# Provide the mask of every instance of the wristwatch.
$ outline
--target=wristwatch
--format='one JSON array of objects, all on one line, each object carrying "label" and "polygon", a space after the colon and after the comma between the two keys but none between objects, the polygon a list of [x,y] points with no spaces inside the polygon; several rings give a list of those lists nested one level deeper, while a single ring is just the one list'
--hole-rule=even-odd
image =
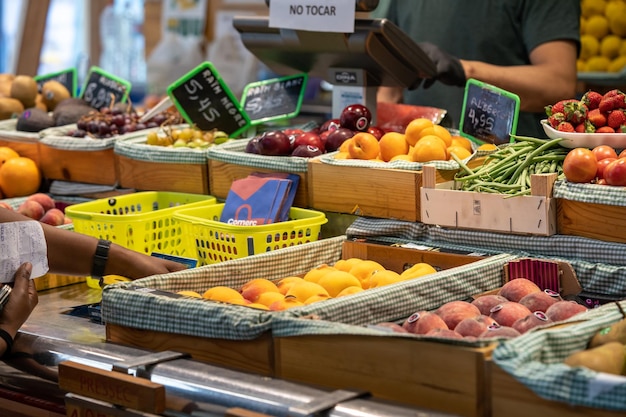
[{"label": "wristwatch", "polygon": [[91,277],[95,279],[99,279],[99,283],[100,287],[104,287],[104,272],[108,258],[111,242],[103,239],[99,239],[93,259],[91,274]]}]

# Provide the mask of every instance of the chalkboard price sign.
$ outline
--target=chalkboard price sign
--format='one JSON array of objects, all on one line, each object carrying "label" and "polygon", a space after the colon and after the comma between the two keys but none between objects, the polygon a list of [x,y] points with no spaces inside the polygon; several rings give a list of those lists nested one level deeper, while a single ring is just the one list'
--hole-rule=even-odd
[{"label": "chalkboard price sign", "polygon": [[93,107],[97,109],[103,108],[119,102],[126,102],[131,88],[131,83],[115,76],[98,67],[93,66],[90,70],[86,79],[80,96]]},{"label": "chalkboard price sign", "polygon": [[189,124],[195,124],[200,130],[208,130],[217,129],[225,132],[232,137],[236,136],[250,125],[250,118],[242,108],[238,100],[232,93],[215,68],[210,62],[204,62],[192,70],[168,87],[168,94],[181,114]]},{"label": "chalkboard price sign", "polygon": [[304,96],[308,78],[308,74],[299,74],[297,75],[289,76],[261,81],[248,84],[243,91],[242,106],[251,119],[251,124],[256,125],[271,120],[277,120],[298,116]]},{"label": "chalkboard price sign", "polygon": [[40,75],[33,77],[37,83],[40,91],[43,85],[48,81],[54,80],[59,82],[67,88],[73,98],[77,93],[77,68],[70,68],[64,70],[52,73]]},{"label": "chalkboard price sign", "polygon": [[519,111],[520,101],[518,96],[505,90],[470,78],[466,84],[460,126],[460,134],[480,143],[489,143],[497,145],[511,142],[511,135],[516,133]]}]

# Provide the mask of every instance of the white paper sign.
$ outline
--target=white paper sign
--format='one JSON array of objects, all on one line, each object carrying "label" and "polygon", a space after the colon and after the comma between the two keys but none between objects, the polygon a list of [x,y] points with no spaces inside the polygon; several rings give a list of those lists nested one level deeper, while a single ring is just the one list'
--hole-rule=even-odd
[{"label": "white paper sign", "polygon": [[321,32],[353,33],[356,13],[354,0],[271,0],[269,7],[269,26],[277,28],[294,29]]},{"label": "white paper sign", "polygon": [[0,283],[14,282],[14,275],[20,265],[29,261],[32,265],[31,279],[45,275],[48,271],[47,249],[46,242],[41,223],[34,221],[24,221],[0,223],[0,253],[3,255],[0,258]]}]

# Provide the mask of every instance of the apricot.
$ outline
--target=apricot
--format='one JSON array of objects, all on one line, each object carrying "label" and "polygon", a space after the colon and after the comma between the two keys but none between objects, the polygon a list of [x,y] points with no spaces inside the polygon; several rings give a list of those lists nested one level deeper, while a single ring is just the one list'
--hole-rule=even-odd
[{"label": "apricot", "polygon": [[332,297],[336,297],[343,289],[351,286],[355,286],[362,287],[361,283],[357,277],[348,272],[342,271],[332,271],[323,276],[317,283],[324,288],[328,293]]},{"label": "apricot", "polygon": [[311,297],[315,295],[330,295],[326,289],[317,283],[308,281],[303,281],[303,282],[294,284],[287,292],[284,297],[295,297],[299,302],[304,302]]},{"label": "apricot", "polygon": [[244,283],[240,289],[240,292],[243,297],[244,298],[252,302],[256,302],[260,295],[266,292],[272,292],[279,293],[278,287],[271,281],[265,278],[254,278]]},{"label": "apricot", "polygon": [[229,300],[235,300],[233,299],[243,298],[243,296],[236,290],[232,288],[224,286],[215,286],[206,290],[202,295],[203,298],[215,301],[229,302]]},{"label": "apricot", "polygon": [[396,132],[389,132],[384,134],[381,138],[379,142],[381,159],[386,162],[390,161],[394,157],[400,155],[404,155],[408,154],[409,148],[409,144],[406,140],[404,134]]},{"label": "apricot", "polygon": [[377,158],[380,152],[380,145],[378,139],[372,134],[365,132],[359,132],[353,136],[348,146],[348,153],[352,159],[373,160]]}]

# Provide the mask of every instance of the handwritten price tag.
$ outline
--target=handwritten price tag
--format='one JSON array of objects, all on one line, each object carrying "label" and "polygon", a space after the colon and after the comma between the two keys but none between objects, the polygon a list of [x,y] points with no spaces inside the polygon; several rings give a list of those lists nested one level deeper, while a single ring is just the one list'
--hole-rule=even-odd
[{"label": "handwritten price tag", "polygon": [[54,80],[59,82],[67,88],[70,93],[72,97],[75,97],[77,92],[77,68],[70,68],[58,72],[40,75],[33,77],[37,83],[40,91],[44,83],[45,84],[48,81]]},{"label": "handwritten price tag", "polygon": [[80,96],[95,109],[99,109],[120,102],[126,102],[131,88],[131,83],[115,76],[97,67],[91,67]]}]

